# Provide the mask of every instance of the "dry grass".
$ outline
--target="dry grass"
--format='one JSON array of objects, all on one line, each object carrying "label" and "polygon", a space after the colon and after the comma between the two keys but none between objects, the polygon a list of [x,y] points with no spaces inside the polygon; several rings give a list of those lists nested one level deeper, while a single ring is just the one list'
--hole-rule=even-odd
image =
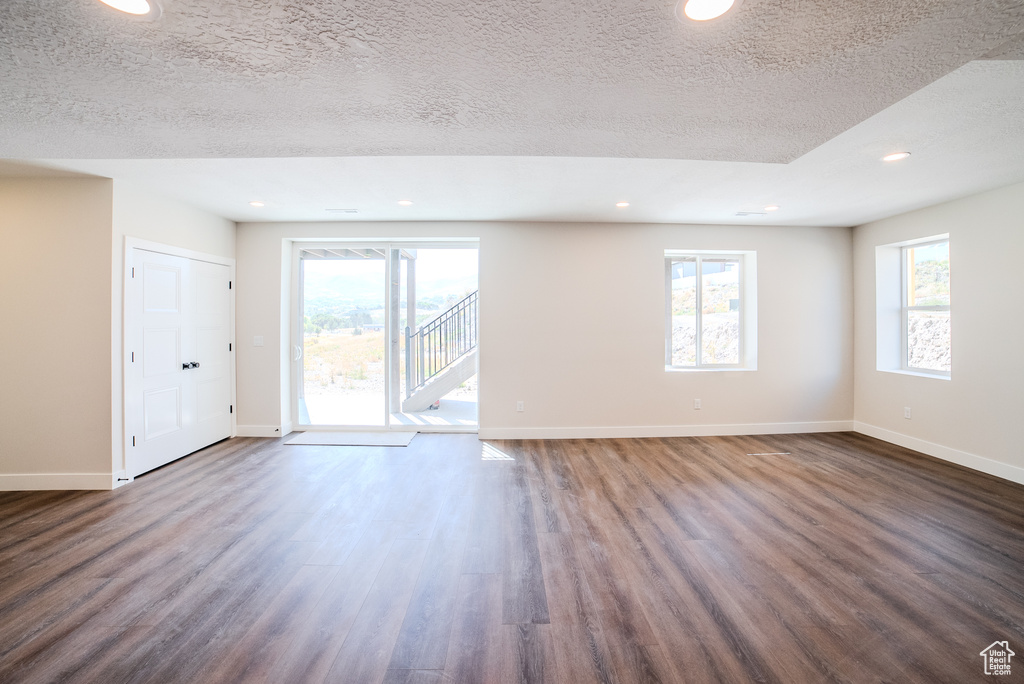
[{"label": "dry grass", "polygon": [[325,391],[335,386],[342,389],[365,389],[382,387],[385,380],[384,358],[386,341],[383,331],[364,330],[360,335],[353,335],[351,329],[305,335],[304,372],[306,391],[319,387]]}]

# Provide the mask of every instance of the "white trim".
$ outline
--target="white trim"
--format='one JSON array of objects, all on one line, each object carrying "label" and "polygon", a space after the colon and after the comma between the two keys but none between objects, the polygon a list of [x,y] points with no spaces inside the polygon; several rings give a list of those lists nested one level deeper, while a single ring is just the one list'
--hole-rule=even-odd
[{"label": "white trim", "polygon": [[241,437],[263,437],[276,438],[292,432],[290,425],[280,426],[276,426],[270,425],[266,426],[262,425],[237,425],[236,430],[236,436]]},{"label": "white trim", "polygon": [[936,235],[917,238],[884,245],[886,247],[901,247],[911,246],[916,247],[921,246],[925,246],[930,243],[935,243],[948,241],[950,237],[950,233],[949,232]]},{"label": "white trim", "polygon": [[36,473],[14,474],[0,474],[0,491],[72,490],[109,490],[113,488],[111,473]]},{"label": "white trim", "polygon": [[855,420],[853,430],[859,433],[926,454],[930,456],[975,470],[1018,483],[1024,484],[1024,468],[955,449]]},{"label": "white trim", "polygon": [[891,373],[910,376],[951,381],[951,375],[947,372],[930,372],[917,370],[895,369],[877,369],[878,372]]},{"label": "white trim", "polygon": [[235,259],[192,250],[136,238],[129,236],[125,236],[126,251],[133,248],[201,261],[234,267]]},{"label": "white trim", "polygon": [[129,476],[126,470],[121,470],[113,473],[112,480],[111,489],[116,489],[129,483],[134,481],[134,477]]},{"label": "white trim", "polygon": [[481,440],[512,439],[570,439],[669,437],[781,434],[853,431],[853,421],[820,421],[815,422],[745,424],[692,425],[646,426],[605,426],[564,428],[552,427],[518,428],[511,427],[495,428],[481,428],[478,433]]},{"label": "white trim", "polygon": [[302,370],[304,362],[304,295],[303,291],[304,279],[304,261],[301,257],[300,240],[292,240],[291,245],[287,320],[282,320],[282,326],[287,325],[289,330],[289,341],[286,364],[290,402],[290,423],[301,426],[299,406],[299,388],[303,381]]},{"label": "white trim", "polygon": [[701,250],[679,249],[664,249],[665,258],[678,258],[691,256],[695,255],[703,257],[713,257],[720,256],[727,257],[742,256],[749,253],[753,253],[755,250]]},{"label": "white trim", "polygon": [[295,237],[286,239],[294,243],[301,243],[304,248],[319,249],[318,244],[329,245],[337,245],[342,244],[346,246],[387,243],[403,243],[403,246],[411,246],[418,249],[445,248],[479,249],[480,237],[458,237],[450,238],[436,237],[432,238],[410,237],[361,237],[357,238],[345,237],[332,238],[328,237],[319,237],[309,238]]},{"label": "white trim", "polygon": [[388,428],[379,425],[375,426],[319,425],[302,425],[292,431],[309,432],[404,432],[477,434],[480,430],[475,426],[436,424],[406,424],[392,421]]},{"label": "white trim", "polygon": [[724,372],[746,372],[757,371],[757,367],[723,366],[709,366],[695,367],[673,366],[665,366],[665,371],[671,373],[677,372],[684,373]]}]

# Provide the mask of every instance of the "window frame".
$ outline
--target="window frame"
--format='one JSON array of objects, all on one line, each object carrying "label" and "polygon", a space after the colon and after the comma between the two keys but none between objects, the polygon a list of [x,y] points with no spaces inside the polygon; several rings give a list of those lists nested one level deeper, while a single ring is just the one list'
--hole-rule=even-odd
[{"label": "window frame", "polygon": [[[910,373],[946,378],[951,378],[951,370],[940,370],[911,366],[909,362],[909,319],[911,311],[940,312],[944,311],[948,313],[951,325],[952,320],[951,305],[952,298],[951,275],[949,287],[950,291],[950,303],[943,305],[909,305],[909,284],[910,278],[909,251],[945,243],[947,247],[947,259],[951,260],[950,240],[948,235],[908,243],[900,244],[900,370]],[[950,355],[951,351],[951,334],[950,336]]]},{"label": "window frame", "polygon": [[[664,255],[665,265],[665,322],[666,326],[665,345],[665,365],[667,370],[694,371],[725,370],[745,370],[750,368],[747,362],[746,333],[746,288],[747,252],[709,251],[680,251],[666,250]],[[738,272],[737,276],[738,298],[738,334],[737,363],[728,364],[720,363],[702,363],[702,262],[706,260],[724,260],[737,262]],[[683,365],[673,364],[672,269],[673,263],[694,259],[695,265],[696,352],[694,365]]]}]

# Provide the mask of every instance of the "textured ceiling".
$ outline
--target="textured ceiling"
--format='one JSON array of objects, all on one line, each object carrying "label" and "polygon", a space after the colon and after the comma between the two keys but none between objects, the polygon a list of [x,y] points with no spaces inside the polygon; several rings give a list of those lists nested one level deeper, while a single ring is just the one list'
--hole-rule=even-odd
[{"label": "textured ceiling", "polygon": [[[23,175],[40,168],[99,175],[139,184],[237,221],[383,221],[500,220],[846,226],[858,224],[1024,180],[1024,61],[978,61],[969,63],[788,164],[771,164],[655,159],[464,156],[406,156],[233,159],[57,160],[0,164],[0,175]],[[899,164],[886,164],[879,159],[888,152],[910,149],[914,155]],[[780,211],[738,217],[737,212],[760,211],[768,204],[782,205]],[[397,199],[413,198],[413,206],[397,206]],[[267,206],[255,209],[247,203],[256,198]],[[624,199],[632,204],[624,210],[613,205]]]},{"label": "textured ceiling", "polygon": [[675,20],[671,0],[518,0],[500,3],[475,0],[422,0],[412,3],[323,0],[268,2],[261,0],[162,0],[163,14],[156,22],[134,20],[91,0],[4,0],[0,5],[0,158],[207,158],[468,155],[636,158],[789,163],[976,58],[1020,58],[1024,5],[1020,0],[749,0],[718,22],[684,25]]}]

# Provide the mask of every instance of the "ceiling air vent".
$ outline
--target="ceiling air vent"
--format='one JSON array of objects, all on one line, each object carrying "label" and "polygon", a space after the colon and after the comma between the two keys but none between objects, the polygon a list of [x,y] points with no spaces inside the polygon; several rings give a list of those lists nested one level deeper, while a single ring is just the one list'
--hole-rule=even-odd
[{"label": "ceiling air vent", "polygon": [[357,214],[359,210],[355,209],[340,208],[342,209],[326,209],[326,212],[330,214]]},{"label": "ceiling air vent", "polygon": [[764,216],[768,214],[763,211],[738,211],[735,215],[740,217],[745,216]]}]

